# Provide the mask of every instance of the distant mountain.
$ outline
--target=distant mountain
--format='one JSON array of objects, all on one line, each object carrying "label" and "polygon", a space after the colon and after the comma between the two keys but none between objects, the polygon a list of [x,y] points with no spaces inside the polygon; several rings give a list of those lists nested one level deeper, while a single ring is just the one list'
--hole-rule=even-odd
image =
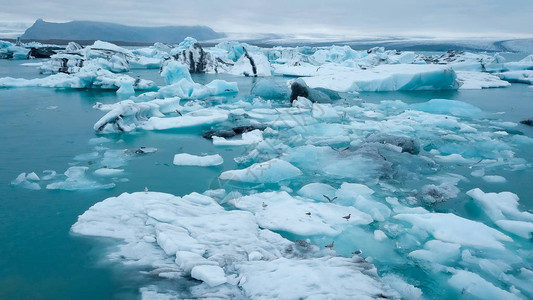
[{"label": "distant mountain", "polygon": [[186,37],[190,36],[200,41],[222,38],[226,34],[219,33],[206,26],[176,26],[154,27],[145,27],[129,26],[112,23],[89,21],[75,21],[64,23],[53,23],[38,19],[21,37],[22,40],[83,40],[87,41],[94,40],[100,40],[113,42],[150,43],[158,42],[169,43],[179,43]]}]

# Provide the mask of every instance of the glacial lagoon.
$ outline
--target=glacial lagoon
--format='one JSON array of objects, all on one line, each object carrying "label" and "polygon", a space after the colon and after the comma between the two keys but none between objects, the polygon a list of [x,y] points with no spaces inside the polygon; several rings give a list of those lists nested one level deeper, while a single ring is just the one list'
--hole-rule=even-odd
[{"label": "glacial lagoon", "polygon": [[[483,297],[487,291],[502,297],[530,298],[533,294],[529,284],[532,277],[531,213],[533,209],[532,168],[533,128],[518,122],[532,117],[533,89],[528,84],[512,83],[510,87],[473,90],[449,90],[340,93],[342,98],[322,107],[298,99],[292,107],[288,99],[258,99],[250,90],[262,78],[220,74],[191,74],[193,82],[204,85],[216,79],[237,83],[239,92],[179,101],[179,111],[165,114],[174,118],[198,110],[194,105],[231,112],[224,125],[236,125],[248,118],[270,124],[258,140],[219,146],[201,135],[219,124],[149,131],[139,127],[127,132],[99,132],[92,127],[107,113],[94,108],[96,103],[112,105],[120,100],[114,90],[30,87],[0,88],[1,148],[0,183],[0,298],[120,298],[162,296],[181,297],[220,296],[229,297],[273,297],[257,286],[266,269],[290,280],[283,267],[303,272],[319,266],[341,279],[351,275],[343,269],[353,256],[359,268],[374,264],[379,277],[365,276],[357,279],[370,285],[346,290],[390,297],[459,298]],[[279,235],[260,238],[255,252],[247,252],[248,262],[231,261],[232,251],[217,253],[215,244],[201,245],[216,258],[226,257],[227,283],[219,285],[214,277],[196,281],[179,266],[176,251],[186,252],[165,226],[175,218],[198,217],[183,226],[190,232],[230,227],[246,236],[256,227]],[[378,132],[413,137],[420,147],[417,153],[405,153],[399,146],[368,142],[367,135]],[[0,60],[0,77],[45,78],[34,66],[22,66],[27,61]],[[221,155],[223,164],[205,167],[173,165],[174,154]],[[166,84],[158,69],[132,70],[126,74],[153,81],[158,87]],[[143,232],[152,225],[157,231],[134,240],[128,230]],[[40,180],[15,181],[21,174],[34,172]],[[499,207],[488,193],[496,193],[509,206]],[[272,76],[271,80],[283,87],[291,77]],[[127,205],[136,201],[153,201],[142,208]],[[198,207],[202,214],[180,215],[192,207]],[[237,239],[239,250],[256,247]],[[89,209],[99,202],[106,213]],[[511,226],[513,221],[522,222],[523,229]],[[236,229],[224,222],[234,219]],[[269,162],[265,170],[255,164]],[[335,241],[332,251],[323,247]],[[276,254],[290,248],[295,253]],[[268,263],[284,259],[280,266]],[[316,265],[314,260],[330,260]],[[119,240],[105,237],[122,235]],[[308,259],[309,265],[297,264]],[[341,218],[350,212],[351,219]]]}]

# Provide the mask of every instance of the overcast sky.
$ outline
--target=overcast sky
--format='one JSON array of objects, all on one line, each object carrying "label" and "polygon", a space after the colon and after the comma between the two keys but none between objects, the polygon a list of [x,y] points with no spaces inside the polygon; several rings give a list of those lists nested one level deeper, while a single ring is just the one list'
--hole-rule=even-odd
[{"label": "overcast sky", "polygon": [[84,1],[62,0],[39,1],[33,0],[0,0],[0,34],[6,27],[19,28],[30,26],[38,17],[50,22],[63,22],[75,20],[85,20],[102,21],[142,26],[179,25],[207,25],[217,31],[243,33],[323,34],[332,35],[365,36],[383,35],[394,36],[477,37],[533,37],[533,0],[369,0],[365,1],[349,0],[193,0],[186,1],[176,0],[96,0]]}]

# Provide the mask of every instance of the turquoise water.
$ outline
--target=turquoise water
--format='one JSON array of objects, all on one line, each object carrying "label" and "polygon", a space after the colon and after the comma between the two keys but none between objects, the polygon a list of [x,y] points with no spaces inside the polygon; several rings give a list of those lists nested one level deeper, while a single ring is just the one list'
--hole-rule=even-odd
[{"label": "turquoise water", "polygon": [[[88,140],[97,137],[92,126],[104,114],[92,108],[94,102],[113,103],[118,101],[114,92],[86,90],[59,90],[43,88],[20,88],[16,89],[0,89],[0,200],[0,299],[66,299],[129,298],[138,294],[138,289],[152,279],[144,277],[124,266],[105,263],[105,248],[110,242],[70,235],[69,230],[79,216],[95,203],[124,192],[140,191],[147,186],[150,190],[171,193],[179,196],[218,187],[217,177],[222,171],[238,168],[232,158],[242,155],[245,149],[236,147],[215,149],[211,142],[200,137],[197,132],[144,132],[106,136],[114,141],[107,146],[113,149],[136,149],[143,146],[157,148],[158,152],[139,156],[131,156],[124,168],[128,182],[116,182],[116,187],[109,190],[81,191],[71,192],[45,189],[33,191],[11,186],[10,182],[22,172],[36,172],[39,176],[43,170],[54,170],[61,174],[75,162],[76,155],[92,152],[94,147]],[[513,84],[511,88],[470,91],[363,93],[357,96],[368,102],[397,99],[407,103],[423,102],[435,98],[455,99],[473,104],[503,120],[515,122],[533,116],[533,89],[525,85]],[[533,190],[530,182],[533,175],[533,170],[527,169],[522,171],[501,173],[508,180],[504,187],[473,180],[461,189],[468,190],[468,186],[481,188],[486,192],[511,191],[520,196],[520,210],[533,210]],[[224,159],[224,165],[210,168],[178,167],[172,165],[172,156],[178,152],[220,154]],[[34,67],[22,67],[19,61],[0,61],[0,77],[6,76],[32,78],[40,76]],[[247,97],[254,78],[208,75],[193,76],[196,82],[206,83],[216,78],[237,81],[241,92],[236,97]],[[137,75],[163,84],[156,70],[132,71],[131,77]],[[442,208],[461,213],[472,213],[464,198],[453,202],[456,207]],[[517,157],[533,158],[532,148],[515,149]],[[533,128],[520,124],[514,129],[533,138]],[[90,161],[79,161],[77,165],[88,165]]]}]

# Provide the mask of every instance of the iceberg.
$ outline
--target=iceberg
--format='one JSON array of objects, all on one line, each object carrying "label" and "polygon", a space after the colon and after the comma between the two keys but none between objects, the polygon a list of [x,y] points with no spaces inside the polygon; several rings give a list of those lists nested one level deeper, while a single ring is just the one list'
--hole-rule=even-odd
[{"label": "iceberg", "polygon": [[74,166],[76,167],[71,167],[63,174],[67,177],[64,181],[60,181],[48,184],[46,187],[48,189],[55,190],[55,189],[71,191],[82,190],[109,189],[115,187],[115,183],[106,184],[102,184],[87,177],[86,172],[90,168],[86,167]]},{"label": "iceberg", "polygon": [[463,246],[467,246],[484,249],[498,249],[503,250],[505,248],[502,242],[513,242],[511,238],[497,230],[487,226],[482,223],[463,218],[450,213],[432,213],[428,214],[397,214],[393,218],[411,223],[412,225],[425,230],[437,239],[443,242],[459,244]]},{"label": "iceberg", "polygon": [[230,180],[251,183],[274,183],[301,175],[301,171],[290,163],[280,159],[275,158],[265,162],[254,164],[244,169],[226,171],[220,174],[219,178],[223,180]]},{"label": "iceberg", "polygon": [[[231,298],[256,297],[291,299],[295,296],[308,298],[335,297],[357,297],[364,299],[383,297],[399,299],[399,295],[380,279],[374,266],[357,256],[349,258],[335,256],[333,251],[323,250],[305,241],[291,242],[267,229],[261,229],[257,224],[254,216],[248,211],[226,211],[212,198],[194,193],[181,197],[155,192],[140,192],[131,194],[126,193],[105,200],[94,205],[82,215],[78,219],[71,229],[74,234],[117,239],[118,246],[109,248],[108,259],[132,265],[147,266],[153,270],[148,273],[167,278],[197,278],[199,282],[184,290],[171,292],[180,298],[199,298],[214,295]],[[157,293],[152,286],[140,289],[145,295]]]},{"label": "iceberg", "polygon": [[[188,71],[191,73],[217,73],[218,71],[217,63],[215,59],[211,53],[204,51],[200,44],[195,39],[188,37],[178,46],[178,48],[173,49],[170,53],[176,61],[180,62],[188,67]],[[186,49],[182,49],[186,47]]]},{"label": "iceberg", "polygon": [[72,74],[60,73],[51,75],[43,78],[29,79],[5,77],[0,79],[0,87],[40,87],[63,88],[79,89],[90,88],[96,88],[118,90],[125,84],[130,85],[135,89],[140,90],[152,90],[156,88],[155,84],[151,81],[142,79],[135,79],[127,75],[119,75],[103,69],[97,69],[87,66],[82,68],[76,73]]},{"label": "iceberg", "polygon": [[366,70],[354,69],[350,71],[340,70],[334,74],[322,75],[302,78],[310,87],[315,88],[320,87],[334,90],[340,92],[349,92],[372,91],[376,92],[385,91],[431,90],[438,90],[457,89],[459,86],[456,73],[450,68],[445,66],[431,65],[397,64],[393,65],[381,65],[371,69]]},{"label": "iceberg", "polygon": [[186,153],[175,154],[173,161],[173,165],[190,166],[199,166],[203,167],[208,166],[215,166],[223,164],[223,158],[217,154],[213,155],[199,156],[193,155]]},{"label": "iceberg", "polygon": [[502,79],[510,82],[523,83],[533,85],[533,70],[523,70],[521,71],[509,71],[501,73],[497,73],[494,75],[500,76],[498,77]]},{"label": "iceberg", "polygon": [[456,71],[457,79],[461,84],[459,89],[464,90],[471,90],[487,88],[494,88],[507,87],[511,85],[508,81],[502,80],[498,76],[483,72],[461,71]]}]

